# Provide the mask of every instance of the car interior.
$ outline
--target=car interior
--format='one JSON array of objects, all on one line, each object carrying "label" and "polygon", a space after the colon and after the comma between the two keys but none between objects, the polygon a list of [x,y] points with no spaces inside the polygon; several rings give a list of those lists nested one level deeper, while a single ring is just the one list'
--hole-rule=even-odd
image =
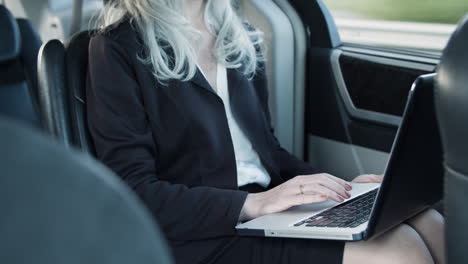
[{"label": "car interior", "polygon": [[[87,128],[86,97],[86,79],[89,40],[95,31],[92,20],[103,5],[103,0],[0,0],[0,99],[1,167],[6,171],[0,178],[0,202],[3,213],[0,219],[0,263],[172,263],[170,253],[157,225],[132,192],[108,169],[93,158],[95,150]],[[465,159],[468,155],[466,146],[468,103],[468,19],[461,20],[443,52],[438,55],[420,52],[353,44],[342,41],[334,16],[324,0],[234,0],[234,4],[240,15],[264,33],[272,118],[276,136],[286,150],[322,170],[347,180],[366,173],[383,174],[400,124],[410,89],[416,84],[435,90],[435,103],[444,151],[445,178],[444,199],[434,206],[446,219],[447,263],[468,263],[468,253],[464,248],[468,230],[464,225],[468,220],[468,211],[463,205],[468,197],[468,177]]]}]

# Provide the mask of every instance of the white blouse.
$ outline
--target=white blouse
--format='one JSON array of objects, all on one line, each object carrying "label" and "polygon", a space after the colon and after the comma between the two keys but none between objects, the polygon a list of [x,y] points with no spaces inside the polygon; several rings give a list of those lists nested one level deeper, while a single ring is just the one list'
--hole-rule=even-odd
[{"label": "white blouse", "polygon": [[[256,183],[264,187],[268,186],[271,180],[270,176],[262,164],[257,153],[253,148],[251,143],[239,126],[232,113],[229,98],[227,71],[224,65],[218,63],[217,68],[217,88],[215,89],[218,95],[222,100],[224,104],[230,132],[232,139],[235,155],[237,171],[237,181],[239,187],[252,183]],[[199,68],[203,75],[205,75],[200,66]]]}]

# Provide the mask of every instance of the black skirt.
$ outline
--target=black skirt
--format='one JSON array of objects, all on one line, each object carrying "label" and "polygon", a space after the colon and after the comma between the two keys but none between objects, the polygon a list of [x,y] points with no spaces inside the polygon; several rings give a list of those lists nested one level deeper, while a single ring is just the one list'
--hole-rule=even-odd
[{"label": "black skirt", "polygon": [[209,263],[230,264],[261,264],[300,263],[341,264],[343,260],[344,242],[335,241],[300,239],[278,238],[252,237],[238,237],[227,247],[223,251],[216,254],[208,261]]},{"label": "black skirt", "polygon": [[[221,264],[240,263],[245,264],[250,263],[254,264],[294,263],[318,263],[329,264],[342,263],[344,248],[345,243],[340,241],[315,240],[305,239],[279,238],[258,237],[238,237],[230,241],[232,242],[227,246],[223,250],[213,257],[212,262]],[[255,184],[251,184],[243,187],[239,188],[250,193],[255,193],[265,191],[261,186]]]},{"label": "black skirt", "polygon": [[[345,242],[335,241],[283,238],[254,237],[233,236],[235,237],[222,237],[205,240],[191,241],[172,243],[176,263],[185,264],[201,263],[206,264],[228,264],[232,263],[241,264],[250,264],[300,263],[341,264],[344,250]],[[250,193],[261,192],[267,190],[256,184],[252,184],[239,188]],[[212,245],[217,245],[213,249]]]}]

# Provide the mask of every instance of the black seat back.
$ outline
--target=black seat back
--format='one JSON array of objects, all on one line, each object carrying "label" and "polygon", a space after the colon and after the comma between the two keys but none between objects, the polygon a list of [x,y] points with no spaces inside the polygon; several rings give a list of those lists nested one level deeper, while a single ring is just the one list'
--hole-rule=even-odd
[{"label": "black seat back", "polygon": [[0,5],[0,34],[1,38],[0,43],[0,115],[6,116],[24,121],[35,126],[39,126],[39,122],[36,109],[35,95],[37,90],[36,65],[36,58],[41,42],[39,37],[29,22],[23,19],[16,20],[10,12],[2,5]]},{"label": "black seat back", "polygon": [[65,46],[59,40],[51,40],[42,47],[39,57],[39,79],[40,87],[39,91],[40,105],[40,112],[45,124],[46,130],[67,145],[73,145],[89,153],[94,154],[94,148],[87,128],[85,98],[87,69],[88,61],[88,49],[89,41],[93,32],[89,31],[84,31],[74,35]]},{"label": "black seat back", "polygon": [[94,34],[94,31],[84,31],[74,35],[67,44],[66,53],[67,74],[68,80],[67,84],[70,91],[69,97],[73,137],[73,144],[85,151],[94,154],[95,152],[93,144],[88,130],[86,112],[86,81],[88,65],[88,49],[91,36]]},{"label": "black seat back", "polygon": [[2,172],[0,179],[0,207],[2,211],[0,219],[0,263],[18,263],[79,264],[83,263],[96,264],[159,263],[163,264],[172,263],[167,246],[158,228],[155,221],[133,192],[110,171],[88,155],[70,150],[37,132],[11,121],[0,120],[0,165]]},{"label": "black seat back", "polygon": [[30,94],[33,103],[36,108],[35,110],[37,111],[37,97],[38,91],[37,68],[37,58],[39,50],[42,44],[41,38],[38,33],[30,22],[31,21],[21,18],[19,18],[16,20],[20,30],[22,43],[21,48],[21,59],[23,63],[25,71],[26,76],[28,81]]},{"label": "black seat back", "polygon": [[435,94],[437,111],[444,151],[444,158],[446,179],[445,194],[446,238],[446,246],[448,263],[468,263],[468,252],[465,246],[468,242],[468,212],[466,204],[468,200],[468,79],[468,15],[460,25],[449,42],[445,50],[439,67]]},{"label": "black seat back", "polygon": [[42,46],[38,58],[38,73],[39,85],[38,94],[39,110],[43,128],[51,135],[52,135],[62,143],[67,146],[71,146],[72,134],[68,100],[69,94],[67,87],[67,82],[65,56],[65,49],[62,43],[58,40],[51,40]]}]

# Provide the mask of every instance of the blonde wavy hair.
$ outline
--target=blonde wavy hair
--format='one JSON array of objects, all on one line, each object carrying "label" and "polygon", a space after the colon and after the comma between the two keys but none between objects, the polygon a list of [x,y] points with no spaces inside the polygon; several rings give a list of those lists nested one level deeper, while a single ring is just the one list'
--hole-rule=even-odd
[{"label": "blonde wavy hair", "polygon": [[[130,17],[147,51],[144,56],[139,55],[142,62],[150,66],[156,79],[160,81],[175,79],[186,81],[193,78],[197,70],[197,61],[194,40],[199,39],[202,34],[191,26],[190,22],[185,18],[182,12],[184,2],[190,0],[110,0],[105,4],[97,19],[97,26],[103,30],[121,21],[126,17]],[[252,77],[258,69],[259,62],[265,60],[260,47],[263,40],[262,33],[250,27],[239,18],[231,0],[206,0],[204,15],[205,23],[216,37],[213,53],[218,62],[229,68],[241,69],[246,76]]]}]

